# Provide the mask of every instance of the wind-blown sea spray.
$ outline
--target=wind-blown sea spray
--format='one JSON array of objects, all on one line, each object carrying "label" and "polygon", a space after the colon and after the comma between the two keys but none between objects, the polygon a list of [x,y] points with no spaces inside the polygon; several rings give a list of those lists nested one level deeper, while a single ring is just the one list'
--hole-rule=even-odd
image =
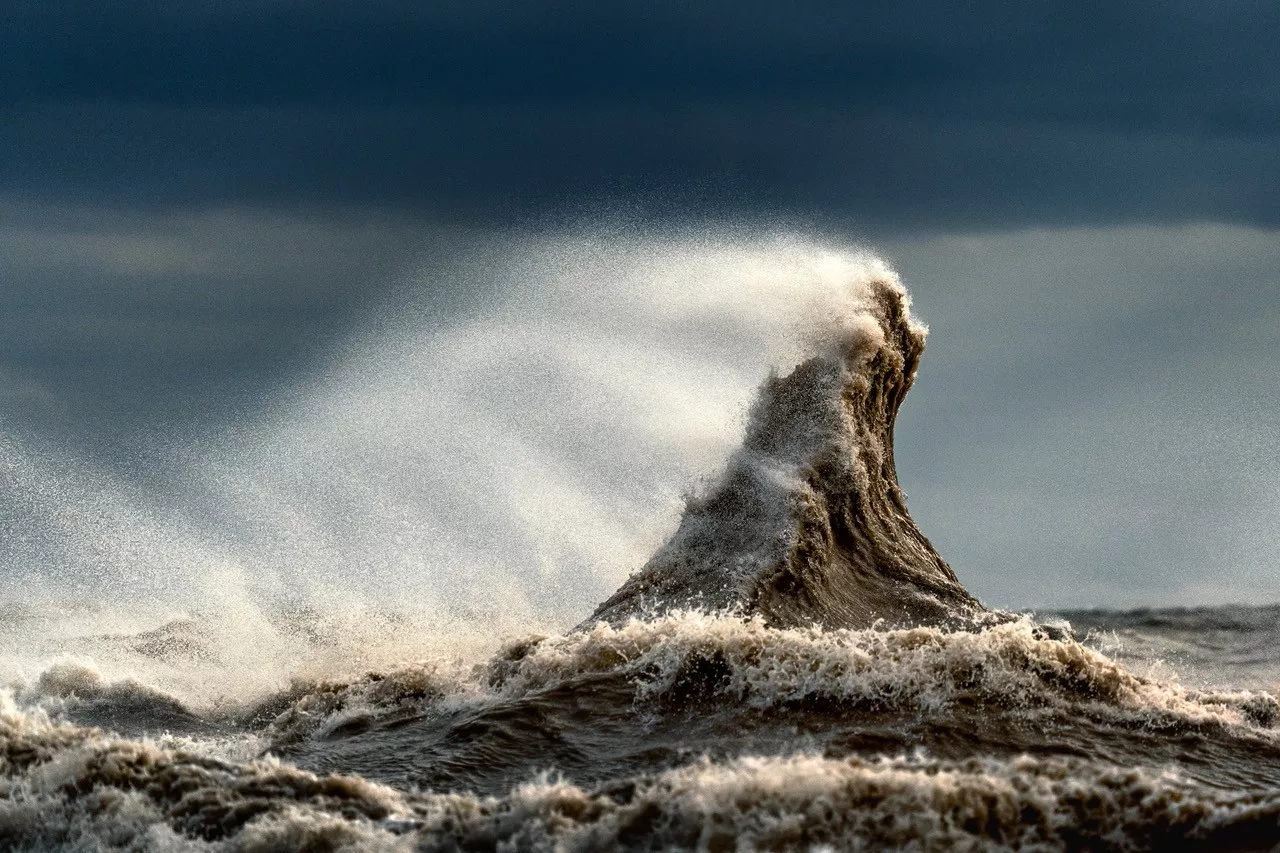
[{"label": "wind-blown sea spray", "polygon": [[[64,448],[55,453],[14,440],[7,445],[11,527],[23,533],[5,541],[9,577],[23,578],[8,599],[34,605],[47,642],[32,644],[8,666],[9,676],[35,679],[52,658],[102,670],[103,678],[140,677],[203,705],[227,697],[200,684],[228,684],[228,694],[249,695],[341,664],[370,667],[445,646],[469,658],[492,650],[498,636],[562,628],[581,618],[646,559],[739,442],[753,394],[770,369],[784,373],[846,332],[850,286],[893,274],[875,257],[794,236],[741,233],[619,234],[584,232],[478,243],[469,261],[407,282],[394,304],[377,307],[326,364],[272,405],[167,456],[137,459],[146,481],[133,482]],[[467,313],[443,320],[429,308],[441,288],[485,293]],[[173,650],[150,658],[114,638],[154,629],[162,633],[144,648]]]},{"label": "wind-blown sea spray", "polygon": [[491,248],[484,262],[460,271],[451,286],[487,289],[495,294],[491,305],[442,329],[421,326],[409,310],[370,322],[376,332],[352,342],[325,376],[208,457],[203,471],[217,482],[207,491],[228,500],[237,525],[265,564],[385,602],[434,601],[458,615],[525,613],[527,623],[547,629],[571,625],[644,561],[674,524],[686,501],[719,468],[740,438],[748,404],[768,369],[789,370],[821,341],[838,338],[852,284],[891,273],[870,255],[842,254],[794,237],[606,237],[579,235]]}]

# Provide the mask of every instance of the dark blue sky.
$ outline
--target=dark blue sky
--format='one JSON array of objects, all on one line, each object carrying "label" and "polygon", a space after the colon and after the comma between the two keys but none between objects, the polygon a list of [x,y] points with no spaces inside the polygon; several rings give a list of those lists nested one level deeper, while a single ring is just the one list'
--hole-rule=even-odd
[{"label": "dark blue sky", "polygon": [[1280,9],[1267,2],[1159,3],[458,4],[277,2],[8,4],[0,35],[0,178],[11,195],[141,207],[223,204],[387,206],[452,217],[504,222],[612,199],[642,202],[661,217],[738,213],[829,219],[879,233],[895,229],[1198,219],[1273,224],[1280,210],[1274,155],[1280,126],[1280,69],[1266,33],[1280,32]]}]

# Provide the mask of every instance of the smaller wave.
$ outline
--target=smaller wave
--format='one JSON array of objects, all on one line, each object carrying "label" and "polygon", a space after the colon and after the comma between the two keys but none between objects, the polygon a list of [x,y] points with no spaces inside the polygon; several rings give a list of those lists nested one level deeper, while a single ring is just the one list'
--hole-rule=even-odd
[{"label": "smaller wave", "polygon": [[658,774],[632,777],[589,789],[545,776],[515,787],[503,796],[403,793],[356,777],[319,776],[272,762],[236,763],[114,738],[90,730],[48,724],[0,708],[0,845],[12,850],[189,848],[226,851],[346,849],[397,850],[515,849],[573,851],[628,849],[910,848],[936,850],[998,846],[1015,850],[1133,850],[1196,843],[1219,849],[1259,849],[1280,834],[1280,798],[1274,793],[1235,794],[1216,790],[1176,776],[1065,758],[947,762],[922,759],[834,759],[804,754],[700,762]]},{"label": "smaller wave", "polygon": [[421,714],[425,708],[483,700],[486,695],[481,685],[455,669],[431,662],[398,668],[384,673],[371,673],[351,681],[298,682],[290,691],[263,705],[256,715],[262,717],[265,711],[279,704],[283,708],[264,729],[264,735],[276,749],[310,738],[324,738],[362,730],[372,723]]},{"label": "smaller wave", "polygon": [[79,725],[98,726],[126,736],[138,736],[148,733],[167,733],[185,736],[213,736],[227,733],[227,726],[192,711],[176,698],[132,678],[113,680],[107,678],[90,663],[63,659],[45,669],[32,684],[14,683],[8,690],[15,707],[38,712],[56,720],[69,720]]},{"label": "smaller wave", "polygon": [[504,628],[482,630],[480,615],[454,631],[446,617],[433,612],[380,609],[358,603],[344,610],[335,604],[324,609],[273,604],[251,607],[242,612],[216,612],[210,609],[156,614],[106,609],[81,620],[65,606],[0,601],[0,617],[12,611],[24,620],[16,624],[0,619],[0,639],[11,643],[0,655],[0,688],[11,687],[19,704],[40,705],[56,717],[76,720],[75,710],[121,696],[121,691],[153,691],[204,720],[259,726],[261,716],[275,707],[274,716],[306,692],[298,684],[314,685],[394,668],[405,661],[484,661],[500,644]]},{"label": "smaller wave", "polygon": [[398,793],[379,785],[351,777],[320,777],[274,762],[234,762],[191,751],[110,736],[98,730],[53,723],[40,713],[24,714],[0,697],[0,848],[13,851],[74,850],[236,850],[249,851],[333,849],[354,844],[360,849],[378,849],[377,841],[395,838],[375,823],[413,814]]},{"label": "smaller wave", "polygon": [[[472,665],[440,656],[344,679],[295,680],[291,687],[246,703],[194,709],[174,696],[132,678],[107,678],[88,661],[65,658],[11,691],[17,708],[123,735],[203,742],[209,754],[250,755],[249,748],[272,751],[315,769],[339,769],[353,759],[341,742],[360,735],[361,772],[399,784],[435,770],[396,757],[415,736],[441,760],[475,741],[478,726],[495,745],[518,730],[532,737],[514,768],[564,767],[580,759],[568,744],[581,737],[615,737],[611,750],[620,763],[600,770],[657,769],[709,750],[717,754],[793,748],[805,742],[826,743],[839,754],[907,751],[927,720],[938,755],[952,758],[1040,749],[1101,758],[1122,755],[1138,764],[1180,761],[1182,754],[1156,733],[1198,733],[1226,757],[1260,749],[1267,755],[1280,754],[1280,702],[1264,691],[1197,689],[1172,680],[1139,676],[1106,654],[1061,634],[1050,636],[1028,619],[994,624],[977,632],[928,627],[888,629],[771,628],[763,619],[690,611],[617,625],[601,622],[589,630],[516,642],[487,661]],[[658,743],[644,728],[660,718],[667,727],[688,713],[719,721],[720,728],[747,738],[737,746],[710,730],[692,752],[679,747],[676,730],[665,733],[673,758],[653,764],[626,764]],[[509,785],[511,768],[493,779],[466,774],[466,784]],[[998,719],[1008,748],[999,750],[983,728]],[[877,738],[857,734],[870,726],[883,734]],[[573,709],[591,708],[589,725]],[[1055,732],[1049,740],[1037,733],[1046,725]],[[1257,773],[1241,780],[1258,785]]]},{"label": "smaller wave", "polygon": [[1280,705],[1269,693],[1199,689],[1134,674],[1115,660],[1062,634],[1050,636],[1030,620],[997,623],[977,632],[928,627],[891,629],[773,628],[762,619],[692,611],[515,643],[483,664],[438,658],[345,679],[298,682],[257,704],[194,712],[170,695],[131,679],[112,680],[85,663],[65,659],[10,694],[16,709],[210,756],[242,758],[276,754],[313,771],[345,770],[405,788],[421,785],[496,794],[543,768],[559,768],[581,786],[684,766],[702,756],[775,755],[820,748],[828,756],[910,755],[922,746],[936,759],[1064,755],[1149,768],[1175,766],[1204,783],[1262,788],[1276,783],[1273,760],[1280,755]]},{"label": "smaller wave", "polygon": [[724,672],[716,691],[761,708],[812,698],[897,705],[909,703],[926,710],[939,710],[958,701],[976,697],[1022,708],[1065,701],[1089,702],[1124,711],[1169,715],[1194,724],[1212,723],[1270,729],[1280,722],[1280,704],[1269,693],[1189,689],[1175,682],[1160,682],[1139,677],[1102,654],[1074,640],[1048,636],[1030,619],[992,625],[978,632],[929,627],[889,630],[862,630],[809,628],[773,629],[757,617],[745,619],[691,612],[646,622],[633,621],[620,628],[599,622],[592,630],[540,642],[524,657],[506,689],[525,689],[586,671],[624,667],[636,676],[638,697],[659,695],[672,689],[694,659],[715,660]]},{"label": "smaller wave", "polygon": [[775,629],[756,616],[748,619],[690,611],[646,621],[634,620],[620,627],[601,622],[590,630],[518,644],[473,673],[469,683],[432,667],[409,668],[345,683],[326,683],[302,700],[287,717],[316,714],[329,707],[340,714],[398,708],[409,702],[433,702],[447,695],[518,697],[593,674],[614,673],[633,681],[637,701],[659,698],[681,689],[682,680],[707,661],[718,671],[710,686],[716,694],[761,709],[812,699],[887,706],[911,705],[925,711],[940,711],[957,702],[979,699],[1021,708],[1068,702],[1089,702],[1121,712],[1169,716],[1191,724],[1218,724],[1270,730],[1280,721],[1280,704],[1267,692],[1198,690],[1139,677],[1097,651],[1075,641],[1045,637],[1036,624],[1026,619],[970,632],[931,627],[890,630]]},{"label": "smaller wave", "polygon": [[1069,760],[974,761],[951,763],[907,759],[867,761],[799,755],[780,758],[744,757],[721,764],[708,762],[591,791],[550,780],[522,785],[505,798],[472,803],[434,803],[418,829],[426,849],[493,841],[534,849],[579,850],[632,849],[907,849],[944,850],[984,848],[1132,850],[1198,841],[1222,850],[1275,842],[1280,801],[1275,795],[1235,796],[1217,794],[1178,779]]}]

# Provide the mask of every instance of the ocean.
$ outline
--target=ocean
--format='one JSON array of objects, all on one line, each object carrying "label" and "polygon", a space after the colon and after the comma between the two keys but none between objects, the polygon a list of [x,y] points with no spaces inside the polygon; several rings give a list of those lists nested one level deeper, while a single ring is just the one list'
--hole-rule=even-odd
[{"label": "ocean", "polygon": [[861,262],[830,267],[840,305],[806,337],[802,356],[764,381],[746,415],[740,445],[698,492],[684,496],[676,529],[620,587],[573,621],[545,631],[490,604],[427,617],[387,606],[321,607],[286,598],[170,613],[82,596],[14,598],[0,605],[6,685],[0,693],[0,847],[7,850],[1035,850],[1272,849],[1280,845],[1279,608],[1262,606],[1018,613],[989,608],[971,594],[911,518],[895,470],[893,427],[923,354],[926,331],[912,316],[906,290],[885,266]]}]

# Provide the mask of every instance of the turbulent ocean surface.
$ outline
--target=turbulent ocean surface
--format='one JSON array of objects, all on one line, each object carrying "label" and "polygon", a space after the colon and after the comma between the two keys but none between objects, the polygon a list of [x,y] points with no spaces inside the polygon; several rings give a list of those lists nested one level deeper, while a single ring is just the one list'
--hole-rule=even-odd
[{"label": "turbulent ocean surface", "polygon": [[[815,315],[797,358],[763,382],[746,418],[740,446],[698,492],[685,496],[680,522],[651,558],[571,628],[497,608],[481,606],[424,614],[387,606],[343,609],[341,583],[330,579],[327,606],[284,597],[175,612],[84,596],[15,595],[0,610],[5,687],[0,699],[0,848],[8,850],[732,850],[1001,849],[1020,850],[1271,849],[1280,842],[1279,608],[1257,607],[1018,614],[989,609],[970,594],[909,516],[894,466],[893,427],[924,350],[925,329],[912,319],[906,291],[882,263],[822,258],[814,274],[835,300]],[[5,474],[13,482],[39,480],[36,462],[10,453]],[[807,262],[803,251],[786,262],[787,276]],[[111,533],[93,539],[101,556]]]}]

